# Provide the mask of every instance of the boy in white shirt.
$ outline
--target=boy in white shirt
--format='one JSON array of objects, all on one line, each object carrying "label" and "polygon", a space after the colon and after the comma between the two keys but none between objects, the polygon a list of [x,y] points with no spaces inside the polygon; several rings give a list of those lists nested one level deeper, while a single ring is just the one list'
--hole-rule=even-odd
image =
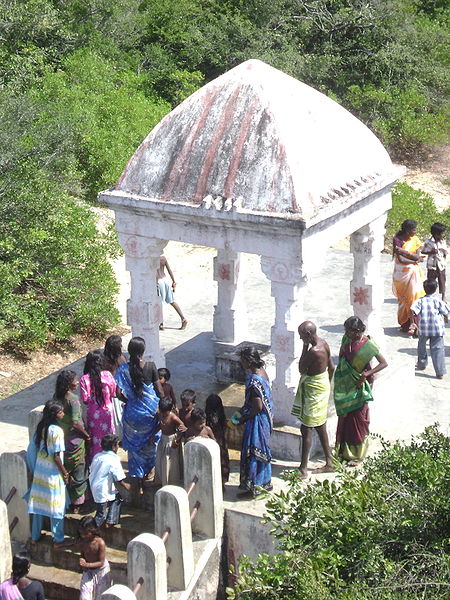
[{"label": "boy in white shirt", "polygon": [[116,489],[115,484],[118,484],[128,491],[131,487],[129,483],[125,482],[125,475],[119,458],[117,454],[119,443],[118,435],[108,434],[102,438],[101,443],[102,451],[94,456],[90,469],[89,481],[93,497],[97,510],[95,517],[96,524],[100,527],[106,522],[106,528],[112,527],[119,523],[122,498]]},{"label": "boy in white shirt", "polygon": [[432,225],[430,229],[432,236],[424,242],[421,252],[427,255],[427,280],[437,279],[442,300],[445,301],[446,277],[447,247],[444,237],[447,228],[444,224],[437,222]]}]

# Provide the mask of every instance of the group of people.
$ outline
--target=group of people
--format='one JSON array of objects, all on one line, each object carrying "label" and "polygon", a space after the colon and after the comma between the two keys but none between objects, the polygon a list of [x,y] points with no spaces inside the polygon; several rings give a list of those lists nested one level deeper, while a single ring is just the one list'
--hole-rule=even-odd
[{"label": "group of people", "polygon": [[[181,395],[181,409],[177,408],[177,400],[170,382],[170,371],[165,368],[157,369],[154,363],[144,361],[145,341],[139,337],[132,338],[128,345],[128,361],[123,355],[120,336],[110,336],[106,341],[104,351],[89,352],[85,359],[84,372],[79,381],[75,371],[63,370],[58,374],[53,397],[47,401],[27,451],[28,464],[33,475],[28,497],[28,509],[32,517],[31,545],[37,543],[41,536],[44,517],[49,517],[54,546],[68,545],[64,535],[64,515],[68,512],[79,512],[85,501],[93,499],[96,509],[95,516],[82,519],[80,529],[82,556],[80,566],[84,571],[81,583],[81,600],[91,600],[98,597],[110,584],[109,569],[99,531],[119,523],[122,498],[117,486],[129,491],[133,485],[141,493],[145,479],[155,470],[155,480],[162,485],[182,483],[183,444],[199,436],[214,439],[220,446],[223,485],[229,479],[229,458],[225,435],[225,413],[220,395],[212,394],[207,398],[205,410],[196,406],[196,393],[188,388]],[[119,443],[128,453],[128,475],[132,482],[127,481],[118,455]],[[79,396],[75,393],[79,383]]]},{"label": "group of people", "polygon": [[[445,373],[444,321],[448,321],[449,307],[445,302],[446,284],[446,265],[448,252],[445,239],[446,225],[437,222],[430,226],[430,238],[422,243],[416,235],[417,221],[409,219],[403,222],[400,229],[393,239],[393,254],[395,263],[393,274],[393,291],[398,301],[398,319],[401,331],[407,332],[409,336],[418,338],[418,355],[417,370],[425,370],[427,363],[427,342],[429,341],[431,358],[437,378],[442,379]],[[427,257],[427,276],[425,280],[420,264]],[[441,299],[434,295],[438,289]]]}]

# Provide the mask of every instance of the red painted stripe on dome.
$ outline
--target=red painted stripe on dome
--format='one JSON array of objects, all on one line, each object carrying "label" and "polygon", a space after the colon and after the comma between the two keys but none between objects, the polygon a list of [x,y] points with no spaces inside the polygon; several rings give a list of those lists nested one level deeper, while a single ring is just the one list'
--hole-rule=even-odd
[{"label": "red painted stripe on dome", "polygon": [[205,197],[208,180],[216,156],[216,152],[225,130],[232,121],[233,112],[236,104],[237,99],[242,87],[240,84],[233,92],[227,102],[223,111],[220,124],[217,127],[214,134],[211,139],[207,150],[205,154],[205,159],[198,178],[194,201],[195,203],[200,204],[203,198]]},{"label": "red painted stripe on dome", "polygon": [[188,134],[181,150],[173,164],[171,169],[166,178],[164,190],[162,196],[162,200],[167,201],[171,199],[171,195],[176,187],[183,189],[187,175],[187,169],[183,168],[189,164],[189,160],[193,146],[198,137],[198,133],[204,128],[206,120],[216,99],[221,91],[219,87],[214,89],[206,89],[203,99],[203,108],[197,121]]},{"label": "red painted stripe on dome", "polygon": [[247,108],[246,111],[245,116],[242,120],[236,140],[227,175],[224,187],[224,194],[226,198],[232,198],[237,174],[242,157],[243,148],[248,136],[249,130],[257,103],[253,100]]}]

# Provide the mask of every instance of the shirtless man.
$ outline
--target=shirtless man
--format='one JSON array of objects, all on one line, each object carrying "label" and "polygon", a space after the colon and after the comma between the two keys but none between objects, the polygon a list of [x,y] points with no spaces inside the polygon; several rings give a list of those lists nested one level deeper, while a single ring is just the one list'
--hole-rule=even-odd
[{"label": "shirtless man", "polygon": [[307,467],[312,441],[312,430],[316,428],[324,453],[326,462],[323,467],[313,470],[313,474],[333,472],[333,461],[326,428],[326,423],[330,390],[330,383],[334,370],[329,347],[326,341],[318,337],[315,324],[309,321],[305,321],[299,326],[298,331],[300,337],[303,342],[303,348],[299,363],[299,369],[301,377],[291,413],[301,421],[302,446],[300,470],[301,478],[306,479],[308,475]]},{"label": "shirtless man", "polygon": [[[173,292],[175,291],[176,283],[173,273],[165,256],[161,254],[160,259],[160,265],[157,271],[157,278],[158,294],[163,302],[169,303],[175,310],[181,319],[181,324],[180,329],[182,330],[186,328],[188,322],[184,316],[180,307],[174,300]],[[166,268],[172,282],[170,285],[165,272]],[[164,329],[163,323],[161,323],[159,328],[162,330]]]}]

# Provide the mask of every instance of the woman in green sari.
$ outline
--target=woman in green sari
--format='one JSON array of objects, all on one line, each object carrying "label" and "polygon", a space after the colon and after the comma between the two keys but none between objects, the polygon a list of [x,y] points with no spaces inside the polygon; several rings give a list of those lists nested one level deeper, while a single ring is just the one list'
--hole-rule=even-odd
[{"label": "woman in green sari", "polygon": [[[366,457],[368,446],[369,424],[369,401],[373,400],[372,387],[374,374],[384,369],[387,365],[385,358],[381,355],[378,346],[370,337],[364,335],[365,325],[358,317],[349,317],[344,324],[345,333],[342,339],[338,363],[334,377],[334,398],[338,420],[336,439],[336,453],[338,457],[346,461],[349,466],[355,466]],[[372,369],[370,362],[374,357],[379,363]]]},{"label": "woman in green sari", "polygon": [[81,506],[85,500],[85,492],[87,488],[87,469],[85,457],[85,442],[91,439],[86,430],[82,418],[82,411],[78,396],[74,393],[78,385],[78,377],[74,371],[64,370],[58,374],[54,399],[60,401],[64,407],[64,418],[59,421],[59,425],[63,429],[65,442],[64,465],[69,474],[68,492],[70,496],[72,512],[79,512]]}]

